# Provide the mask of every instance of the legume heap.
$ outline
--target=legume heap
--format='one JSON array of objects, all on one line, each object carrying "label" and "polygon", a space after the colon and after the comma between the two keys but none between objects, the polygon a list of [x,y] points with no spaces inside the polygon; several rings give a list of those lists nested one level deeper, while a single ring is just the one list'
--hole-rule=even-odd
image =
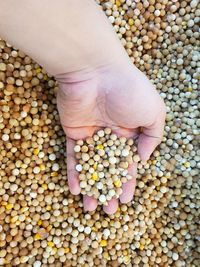
[{"label": "legume heap", "polygon": [[[200,5],[198,0],[147,0],[116,0],[98,1],[111,23],[134,64],[149,77],[154,84],[167,105],[167,116],[163,141],[145,165],[138,163],[138,177],[134,200],[127,205],[121,204],[115,215],[105,215],[100,205],[95,212],[84,212],[81,196],[71,196],[67,183],[65,157],[65,137],[60,124],[56,103],[57,82],[29,57],[0,39],[0,212],[0,266],[54,267],[65,266],[113,266],[172,267],[200,267],[200,234],[199,219],[200,197],[200,181],[198,174],[200,163],[200,151],[198,147],[200,120],[199,116],[198,83],[200,78],[199,67],[199,38],[198,25],[200,14]],[[116,187],[118,191],[108,191],[108,197],[120,192],[120,187]],[[98,198],[102,204],[106,201],[107,193]],[[81,180],[83,193],[87,191],[84,184]],[[77,170],[81,171],[82,166],[77,166]]]}]

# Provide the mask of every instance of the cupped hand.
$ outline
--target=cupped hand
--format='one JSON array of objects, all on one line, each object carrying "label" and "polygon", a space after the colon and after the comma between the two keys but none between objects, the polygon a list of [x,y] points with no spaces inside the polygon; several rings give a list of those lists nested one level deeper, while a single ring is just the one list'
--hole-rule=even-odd
[{"label": "cupped hand", "polygon": [[[81,73],[76,75],[70,80],[68,76],[62,75],[58,76],[59,85],[59,89],[57,97],[57,103],[61,122],[67,138],[67,171],[69,188],[72,194],[77,195],[80,193],[80,189],[78,176],[79,174],[75,169],[76,162],[73,149],[76,140],[85,138],[91,135],[100,128],[109,127],[120,136],[133,137],[137,136],[138,140],[138,152],[142,160],[147,160],[155,148],[162,141],[165,117],[165,106],[161,98],[147,77],[133,65],[128,64],[116,65],[112,64],[90,72],[86,74]],[[129,173],[133,178],[122,186],[123,192],[119,199],[123,203],[127,203],[133,198],[136,181],[136,173],[137,167],[135,163],[129,167]],[[83,200],[85,210],[92,211],[97,207],[97,202],[94,198],[84,195]],[[109,214],[114,213],[118,207],[118,200],[113,198],[109,202],[108,206],[104,206],[104,211]]]}]

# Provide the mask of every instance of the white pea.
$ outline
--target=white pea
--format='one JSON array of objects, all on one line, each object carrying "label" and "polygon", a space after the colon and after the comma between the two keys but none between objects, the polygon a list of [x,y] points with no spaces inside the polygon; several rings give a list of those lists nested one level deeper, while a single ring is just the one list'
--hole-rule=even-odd
[{"label": "white pea", "polygon": [[95,154],[93,158],[94,160],[94,161],[98,162],[100,160],[100,156],[101,155]]},{"label": "white pea", "polygon": [[49,155],[49,159],[52,161],[54,161],[56,159],[56,155],[53,153]]},{"label": "white pea", "polygon": [[112,164],[116,164],[117,160],[116,157],[110,157],[109,159],[109,163]]},{"label": "white pea", "polygon": [[59,169],[59,164],[58,163],[54,163],[52,167],[53,172],[54,171],[58,171]]},{"label": "white pea", "polygon": [[60,238],[58,237],[54,237],[53,240],[54,244],[57,245],[60,243]]},{"label": "white pea", "polygon": [[83,169],[81,164],[77,164],[75,168],[76,168],[76,171],[81,172],[82,170]]},{"label": "white pea", "polygon": [[35,192],[30,192],[30,197],[32,198],[36,198],[37,197],[37,193]]},{"label": "white pea", "polygon": [[76,145],[74,148],[74,152],[78,153],[79,151],[80,153],[81,147],[78,145]]},{"label": "white pea", "polygon": [[87,186],[87,182],[85,181],[81,181],[80,184],[81,189],[82,188],[86,188]]},{"label": "white pea", "polygon": [[101,195],[99,196],[99,200],[101,203],[105,203],[106,201],[106,196],[105,195]]},{"label": "white pea", "polygon": [[123,176],[127,176],[128,172],[128,170],[123,170],[121,174]]},{"label": "white pea", "polygon": [[110,233],[110,230],[106,228],[105,230],[104,228],[103,234],[105,237],[109,237]]},{"label": "white pea", "polygon": [[37,166],[33,168],[33,173],[38,174],[40,172],[40,168]]},{"label": "white pea", "polygon": [[121,153],[122,156],[125,157],[129,155],[129,151],[127,149],[123,149]]},{"label": "white pea", "polygon": [[115,153],[113,150],[109,150],[107,154],[108,154],[109,157],[113,157]]},{"label": "white pea", "polygon": [[172,257],[174,261],[178,260],[179,256],[178,254],[174,252],[172,255]]},{"label": "white pea", "polygon": [[100,172],[99,171],[98,176],[101,180],[102,177],[103,179],[105,175],[104,172]]},{"label": "white pea", "polygon": [[117,140],[117,135],[115,134],[111,134],[110,137],[111,140],[113,141]]},{"label": "white pea", "polygon": [[54,190],[55,188],[55,183],[51,182],[48,184],[48,188],[51,190]]},{"label": "white pea", "polygon": [[94,173],[94,168],[90,167],[89,169],[89,173],[92,174]]},{"label": "white pea", "polygon": [[83,225],[79,225],[78,228],[78,229],[79,232],[83,232],[84,230],[84,226]]},{"label": "white pea", "polygon": [[12,170],[12,174],[15,176],[19,175],[20,172],[19,169],[16,168]]},{"label": "white pea", "polygon": [[2,136],[2,140],[6,142],[7,141],[9,140],[9,135],[7,134],[3,134]]},{"label": "white pea", "polygon": [[116,169],[114,168],[109,168],[109,173],[112,174],[116,174]]},{"label": "white pea", "polygon": [[102,182],[98,182],[97,184],[96,182],[96,188],[100,190],[103,189],[103,183]]},{"label": "white pea", "polygon": [[97,133],[98,136],[100,137],[104,137],[104,130],[99,130]]},{"label": "white pea", "polygon": [[33,267],[40,267],[42,263],[40,261],[36,261],[33,263]]},{"label": "white pea", "polygon": [[110,189],[108,193],[110,197],[113,197],[115,194],[115,192],[112,188],[111,191]]},{"label": "white pea", "polygon": [[91,232],[91,227],[87,226],[88,227],[85,227],[84,231],[86,234],[90,234]]},{"label": "white pea", "polygon": [[95,183],[95,181],[91,179],[88,181],[89,186],[90,185],[94,185]]}]

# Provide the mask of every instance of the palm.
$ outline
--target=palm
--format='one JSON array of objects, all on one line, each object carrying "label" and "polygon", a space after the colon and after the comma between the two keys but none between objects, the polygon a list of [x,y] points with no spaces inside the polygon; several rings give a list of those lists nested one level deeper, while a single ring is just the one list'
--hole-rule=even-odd
[{"label": "palm", "polygon": [[[151,84],[145,76],[134,67],[129,68],[118,71],[109,71],[91,79],[83,82],[70,84],[60,84],[60,89],[58,93],[58,108],[62,125],[67,137],[67,150],[68,178],[70,190],[73,194],[79,194],[80,190],[78,178],[78,173],[75,172],[75,161],[73,153],[73,148],[75,140],[82,139],[93,134],[99,127],[111,127],[117,134],[129,137],[139,135],[138,151],[142,158],[147,158],[159,142],[162,135],[165,113],[161,99]],[[136,165],[130,166],[129,171],[134,178],[127,183],[123,185],[123,192],[120,198],[121,202],[129,202],[132,198],[135,186],[136,170]],[[88,210],[92,210],[96,208],[96,201],[88,197],[84,197],[84,204]],[[116,209],[118,205],[117,199],[110,200],[109,207],[104,207],[104,210],[109,213],[113,213]],[[142,135],[139,131],[142,126],[144,129]]]}]

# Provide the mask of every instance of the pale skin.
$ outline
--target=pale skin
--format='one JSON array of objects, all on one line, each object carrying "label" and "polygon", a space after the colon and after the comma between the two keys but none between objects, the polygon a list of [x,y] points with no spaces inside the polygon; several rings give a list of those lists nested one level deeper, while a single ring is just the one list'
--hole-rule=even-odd
[{"label": "pale skin", "polygon": [[[38,1],[23,0],[19,1],[9,0],[0,3],[0,35],[4,38],[30,55],[48,71],[55,76],[59,83],[59,89],[57,97],[57,104],[61,122],[67,138],[67,167],[69,188],[72,194],[76,195],[80,193],[78,174],[75,170],[75,159],[73,149],[76,140],[91,136],[98,128],[109,127],[120,136],[135,137],[138,141],[138,153],[143,160],[147,160],[156,147],[162,141],[165,117],[165,105],[154,87],[144,74],[139,71],[131,62],[104,14],[93,0],[83,0]],[[129,167],[129,172],[134,178],[122,186],[123,191],[119,200],[123,203],[128,203],[133,198],[136,181],[136,163]],[[85,210],[90,211],[94,210],[98,202],[93,198],[86,196],[83,199]],[[117,199],[112,199],[107,206],[103,206],[105,213],[112,214],[117,210],[119,204]],[[38,21],[34,22],[36,16]]]}]

